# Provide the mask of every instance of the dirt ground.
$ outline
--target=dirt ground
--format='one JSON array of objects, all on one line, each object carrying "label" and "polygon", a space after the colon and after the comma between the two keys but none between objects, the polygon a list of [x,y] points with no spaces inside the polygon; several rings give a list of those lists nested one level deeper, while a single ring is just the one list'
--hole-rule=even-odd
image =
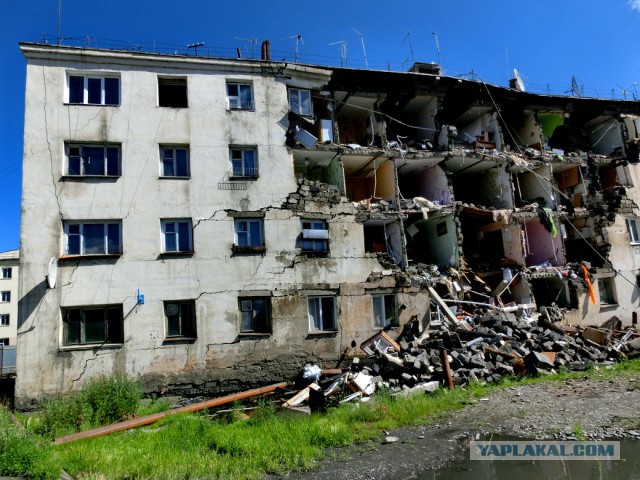
[{"label": "dirt ground", "polygon": [[640,438],[640,375],[623,375],[613,380],[581,379],[525,385],[500,389],[462,409],[451,413],[433,425],[399,429],[388,434],[399,438],[397,443],[383,444],[384,436],[377,443],[355,446],[335,451],[322,463],[320,468],[309,472],[294,472],[287,476],[288,480],[310,479],[327,480],[347,479],[351,480],[406,479],[414,478],[417,472],[436,469],[467,454],[469,441],[479,434],[488,435],[495,434],[516,436],[531,439],[575,440],[575,433],[580,430],[586,439]]}]

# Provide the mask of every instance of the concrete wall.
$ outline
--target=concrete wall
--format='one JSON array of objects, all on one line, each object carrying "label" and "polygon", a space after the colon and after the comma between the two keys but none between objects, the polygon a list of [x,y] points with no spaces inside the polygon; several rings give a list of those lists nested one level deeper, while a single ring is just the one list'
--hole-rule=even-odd
[{"label": "concrete wall", "polygon": [[[288,110],[286,83],[275,67],[263,76],[261,67],[236,61],[233,68],[223,61],[157,59],[126,54],[108,58],[74,55],[49,59],[40,53],[28,56],[25,119],[23,193],[21,238],[24,260],[21,282],[19,372],[15,395],[22,406],[40,395],[63,393],[83,385],[89,378],[122,370],[141,377],[146,390],[185,393],[235,390],[249,385],[289,378],[309,360],[331,365],[357,350],[359,339],[374,333],[372,318],[362,307],[371,297],[343,293],[342,285],[351,284],[376,288],[398,288],[393,276],[370,280],[370,276],[383,270],[373,255],[364,253],[363,226],[355,220],[353,207],[343,198],[340,203],[310,202],[294,211],[283,207],[289,194],[297,190],[292,156],[285,146],[285,132],[277,123]],[[121,220],[123,252],[121,257],[61,258],[56,288],[47,290],[44,280],[49,259],[64,254],[63,220]],[[124,344],[113,345],[64,346],[61,307],[122,304],[124,313]],[[117,178],[64,178],[64,145],[66,141],[118,143],[122,145],[122,174]],[[75,70],[85,73],[115,72],[121,78],[121,106],[64,105],[66,72]],[[256,337],[239,336],[238,294],[256,290],[272,296],[272,335]],[[198,339],[192,342],[167,343],[163,302],[169,300],[195,300]],[[252,212],[264,218],[265,254],[233,255],[234,218],[226,212]],[[256,146],[260,178],[246,183],[244,191],[218,188],[229,177],[229,145]],[[324,257],[304,257],[295,243],[301,232],[301,219],[312,214],[326,217],[330,236],[330,253]],[[194,254],[162,256],[160,220],[164,218],[192,219]],[[338,329],[335,333],[317,334],[310,331],[307,310],[307,295],[335,295],[338,308]],[[159,144],[189,145],[191,178],[160,178]],[[157,107],[157,75],[176,74],[187,78],[189,108]],[[256,111],[226,111],[226,79],[252,82]],[[301,67],[288,73],[299,84],[313,86],[327,80],[326,74]],[[413,291],[407,311],[420,311],[428,301]],[[143,306],[137,303],[137,291],[146,296]],[[379,188],[385,193],[390,187],[381,182]]]}]

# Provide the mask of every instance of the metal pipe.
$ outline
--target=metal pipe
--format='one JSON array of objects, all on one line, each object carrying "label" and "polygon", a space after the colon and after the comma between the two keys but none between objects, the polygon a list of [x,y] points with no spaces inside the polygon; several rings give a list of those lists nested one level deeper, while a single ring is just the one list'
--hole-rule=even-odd
[{"label": "metal pipe", "polygon": [[218,406],[236,401],[271,392],[279,388],[284,388],[289,384],[282,382],[264,387],[249,390],[188,405],[175,409],[145,416],[110,425],[68,435],[56,438],[53,444],[58,445],[82,439],[94,438],[110,434],[116,432],[130,429],[154,423],[165,417],[182,413],[190,413]]}]

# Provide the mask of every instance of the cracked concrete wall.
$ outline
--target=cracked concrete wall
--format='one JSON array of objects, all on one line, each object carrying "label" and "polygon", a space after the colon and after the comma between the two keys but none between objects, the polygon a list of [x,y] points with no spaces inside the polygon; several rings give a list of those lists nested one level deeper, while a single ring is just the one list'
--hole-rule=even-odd
[{"label": "cracked concrete wall", "polygon": [[[202,66],[174,69],[148,61],[144,66],[125,63],[112,70],[91,61],[74,63],[29,59],[27,70],[21,246],[24,254],[20,292],[20,341],[16,398],[23,407],[36,397],[67,392],[77,388],[94,376],[123,371],[142,378],[146,391],[186,393],[225,391],[292,377],[307,360],[332,365],[358,347],[352,343],[375,330],[365,307],[372,301],[362,288],[362,298],[342,293],[342,284],[354,284],[397,289],[396,281],[387,277],[368,283],[370,275],[384,271],[374,255],[364,252],[364,231],[347,199],[331,201],[307,201],[286,208],[288,195],[298,190],[291,153],[285,148],[285,132],[276,123],[288,109],[286,84],[279,78],[217,67],[202,73]],[[44,281],[49,260],[64,254],[63,220],[67,220],[122,220],[122,257],[60,259],[57,286],[48,290]],[[123,345],[64,346],[61,307],[106,305],[122,304],[125,316]],[[68,141],[122,143],[122,175],[116,178],[65,178],[64,144]],[[84,73],[118,73],[121,80],[121,106],[64,105],[67,70]],[[263,338],[241,336],[237,296],[248,290],[259,290],[272,295],[272,334]],[[197,340],[191,343],[167,343],[163,301],[196,300]],[[233,255],[234,217],[227,212],[253,212],[264,219],[266,253],[258,255]],[[246,190],[224,190],[217,187],[230,169],[229,145],[257,146],[260,172],[258,180],[246,182]],[[335,335],[311,335],[307,313],[307,294],[337,294],[340,327]],[[163,256],[160,223],[163,218],[188,218],[192,220],[194,253],[186,256]],[[301,231],[301,219],[308,216],[327,219],[331,250],[327,257],[304,257],[295,243]],[[190,179],[160,178],[160,144],[189,145]],[[189,108],[157,107],[157,75],[175,74],[187,78]],[[256,111],[226,111],[226,79],[252,82]],[[417,311],[429,302],[413,291],[407,310]],[[137,290],[146,297],[144,305],[137,305]]]}]

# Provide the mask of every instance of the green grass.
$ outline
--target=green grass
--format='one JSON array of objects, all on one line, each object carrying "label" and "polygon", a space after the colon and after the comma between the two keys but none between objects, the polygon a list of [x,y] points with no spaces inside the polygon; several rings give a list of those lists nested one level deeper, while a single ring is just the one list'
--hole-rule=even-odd
[{"label": "green grass", "polygon": [[[395,397],[388,392],[377,392],[370,402],[341,405],[321,415],[278,415],[270,403],[260,402],[258,413],[244,421],[234,414],[224,416],[221,421],[212,421],[204,414],[185,414],[168,417],[155,424],[94,439],[79,441],[58,446],[42,445],[41,436],[24,436],[23,443],[41,446],[33,455],[27,475],[36,477],[46,471],[58,471],[62,468],[73,476],[104,479],[119,478],[160,479],[220,478],[257,479],[269,473],[283,474],[294,469],[310,469],[326,456],[335,454],[337,448],[356,444],[368,449],[379,440],[384,430],[433,422],[499,388],[517,385],[591,377],[605,380],[620,375],[640,374],[640,359],[588,372],[564,372],[551,376],[521,379],[505,379],[497,385],[472,384],[463,389],[442,390],[430,395],[419,394],[408,398]],[[167,407],[161,402],[153,402],[145,407],[144,413],[152,413]],[[578,425],[573,433],[578,437]],[[10,428],[2,425],[2,432]]]}]

